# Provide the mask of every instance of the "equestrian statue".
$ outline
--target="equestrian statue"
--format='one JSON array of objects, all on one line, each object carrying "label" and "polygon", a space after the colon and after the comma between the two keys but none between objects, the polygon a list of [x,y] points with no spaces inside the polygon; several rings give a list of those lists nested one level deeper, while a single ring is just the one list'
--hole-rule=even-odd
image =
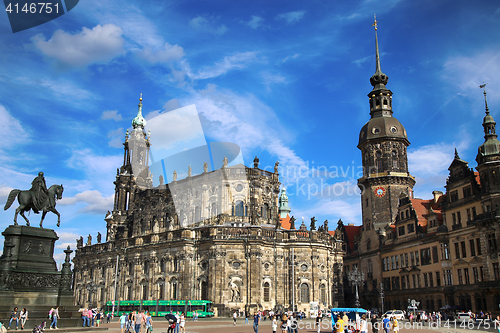
[{"label": "equestrian statue", "polygon": [[62,194],[64,189],[62,185],[53,185],[47,189],[43,172],[39,172],[38,176],[32,181],[32,186],[30,190],[24,191],[16,189],[12,190],[9,195],[6,203],[4,209],[5,210],[9,209],[17,196],[19,205],[15,212],[14,225],[18,225],[17,218],[18,212],[25,219],[27,227],[31,224],[24,214],[24,212],[32,211],[37,214],[41,211],[42,215],[40,223],[40,227],[42,228],[42,224],[47,212],[52,212],[58,216],[57,228],[60,226],[60,213],[55,209],[56,201],[62,199]]}]

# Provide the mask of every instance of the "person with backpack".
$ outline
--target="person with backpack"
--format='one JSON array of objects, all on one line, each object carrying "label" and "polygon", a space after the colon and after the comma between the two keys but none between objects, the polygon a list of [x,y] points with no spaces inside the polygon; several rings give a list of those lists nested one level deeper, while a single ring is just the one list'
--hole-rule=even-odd
[{"label": "person with backpack", "polygon": [[59,319],[59,315],[58,312],[59,306],[55,306],[57,307],[51,309],[51,312],[49,312],[49,318],[51,315],[52,321],[50,325],[50,329],[57,329],[57,320]]}]

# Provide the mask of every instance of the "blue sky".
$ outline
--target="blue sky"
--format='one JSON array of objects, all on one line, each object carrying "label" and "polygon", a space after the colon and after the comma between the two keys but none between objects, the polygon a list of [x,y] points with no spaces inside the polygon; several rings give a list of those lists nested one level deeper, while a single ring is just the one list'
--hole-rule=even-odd
[{"label": "blue sky", "polygon": [[[389,77],[388,88],[392,90],[394,115],[406,128],[411,145],[409,149],[409,170],[416,177],[415,196],[430,199],[432,190],[443,190],[454,148],[474,167],[477,148],[483,141],[482,122],[484,103],[479,84],[486,81],[491,115],[500,119],[500,4],[496,1],[237,1],[108,1],[86,0],[58,19],[28,30],[12,34],[6,13],[0,14],[0,122],[2,129],[0,196],[3,203],[12,188],[29,189],[31,181],[39,171],[44,171],[48,183],[65,185],[64,199],[56,205],[62,216],[56,259],[63,260],[62,250],[80,235],[105,233],[104,213],[112,208],[115,173],[122,160],[124,135],[137,111],[139,94],[143,93],[144,113],[147,118],[181,107],[195,105],[206,141],[231,142],[239,145],[246,165],[258,154],[262,167],[272,168],[278,159],[282,176],[288,170],[302,170],[301,174],[288,173],[281,181],[286,184],[293,216],[308,220],[315,215],[318,221],[329,220],[331,229],[339,218],[348,223],[360,224],[360,198],[356,186],[361,158],[356,147],[360,128],[369,120],[368,94],[372,88],[368,80],[375,70],[373,14],[377,14],[382,69]],[[193,143],[186,121],[180,120],[163,133],[176,140],[176,150]],[[15,210],[1,211],[2,229],[11,223]],[[55,228],[56,216],[48,214],[44,225]],[[328,173],[313,171],[319,167],[327,168]],[[39,216],[32,214],[31,219],[36,226]]]}]

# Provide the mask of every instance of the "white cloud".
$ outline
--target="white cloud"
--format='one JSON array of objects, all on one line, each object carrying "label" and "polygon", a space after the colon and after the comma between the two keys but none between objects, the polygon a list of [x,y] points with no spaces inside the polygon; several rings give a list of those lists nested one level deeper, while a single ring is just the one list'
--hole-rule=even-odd
[{"label": "white cloud", "polygon": [[[57,235],[59,238],[57,242],[58,244],[54,247],[57,249],[66,249],[69,245],[71,249],[75,250],[76,246],[76,241],[80,236],[77,234],[72,232],[68,232],[60,231],[58,229]],[[61,259],[64,260],[64,257]]]},{"label": "white cloud", "polygon": [[117,110],[107,110],[109,111],[104,111],[101,116],[102,121],[103,120],[106,120],[111,119],[116,121],[120,121],[122,120],[122,116],[119,114]]},{"label": "white cloud", "polygon": [[122,165],[123,161],[123,155],[102,156],[94,154],[90,149],[83,149],[81,150],[74,150],[71,157],[66,162],[68,167],[72,168],[84,173],[86,181],[83,183],[75,186],[76,190],[81,192],[97,188],[106,193],[111,193],[114,184],[110,181],[116,173],[116,169]]},{"label": "white cloud", "polygon": [[282,63],[284,63],[288,61],[288,60],[295,59],[301,55],[297,53],[293,54],[295,55],[285,57],[285,58],[280,61]]},{"label": "white cloud", "polygon": [[11,149],[15,146],[21,143],[25,143],[29,139],[29,135],[18,120],[10,115],[10,114],[4,106],[0,105],[0,121],[1,127],[0,136],[0,140],[2,143],[0,151],[5,150]]},{"label": "white cloud", "polygon": [[73,102],[76,100],[78,101],[86,99],[95,98],[95,95],[94,95],[88,91],[75,86],[74,82],[67,80],[60,79],[56,80],[52,80],[45,78],[31,77],[21,76],[15,78],[15,81],[21,84],[26,85],[35,86],[31,89],[41,88],[40,87],[48,89],[51,93],[59,98],[65,98]]},{"label": "white cloud", "polygon": [[105,198],[99,191],[95,190],[89,190],[77,194],[73,197],[64,197],[57,203],[60,205],[73,205],[81,203],[86,204],[83,208],[78,211],[84,213],[101,214],[105,214],[109,210],[113,210],[114,194]]},{"label": "white cloud", "polygon": [[217,26],[216,22],[219,18],[209,17],[198,16],[194,18],[189,22],[190,26],[197,30],[217,35],[221,35],[225,33],[227,29],[225,25],[221,25]]},{"label": "white cloud", "polygon": [[299,22],[304,16],[306,12],[304,11],[293,11],[291,12],[283,13],[276,16],[275,20],[284,20],[289,24],[293,24]]},{"label": "white cloud", "polygon": [[154,49],[149,46],[145,46],[143,50],[139,52],[140,56],[151,63],[169,63],[181,59],[185,54],[183,48],[178,45],[172,45],[167,42],[164,44],[163,48],[158,49]]},{"label": "white cloud", "polygon": [[500,87],[500,50],[481,50],[471,56],[458,56],[447,59],[443,66],[442,79],[449,84],[450,83],[456,87],[456,94],[466,96],[471,96],[471,91],[477,91],[472,98],[475,112],[480,113],[484,112],[484,101],[482,104],[483,96],[478,86],[484,82],[488,83],[486,89],[488,93],[488,100],[497,102],[500,101],[500,94],[498,88],[493,87]]},{"label": "white cloud", "polygon": [[166,111],[166,112],[180,108],[182,107],[177,99],[172,99],[165,103],[163,107],[164,111]]},{"label": "white cloud", "polygon": [[259,60],[257,57],[258,52],[244,52],[242,53],[237,53],[231,56],[227,56],[221,61],[210,67],[207,67],[201,70],[196,74],[188,72],[187,74],[190,78],[195,79],[203,79],[214,78],[226,74],[229,70],[241,69],[245,68],[250,64]]},{"label": "white cloud", "polygon": [[258,29],[258,28],[263,26],[264,18],[258,16],[252,15],[250,21],[244,23],[252,29]]},{"label": "white cloud", "polygon": [[124,129],[122,128],[118,128],[118,129],[108,132],[107,136],[111,139],[110,140],[107,144],[111,147],[117,148],[121,148],[123,147],[124,133]]},{"label": "white cloud", "polygon": [[272,74],[267,72],[263,72],[262,75],[264,82],[265,85],[269,87],[269,85],[274,84],[281,84],[288,83],[285,77],[282,76],[278,74]]},{"label": "white cloud", "polygon": [[90,64],[98,62],[106,62],[118,55],[123,53],[124,40],[122,36],[123,32],[121,28],[112,24],[107,24],[102,26],[98,25],[91,29],[84,27],[80,33],[74,34],[67,33],[61,30],[57,30],[47,42],[44,36],[40,34],[33,37],[33,41],[36,47],[45,55],[56,60],[61,66],[80,67],[84,67]]}]

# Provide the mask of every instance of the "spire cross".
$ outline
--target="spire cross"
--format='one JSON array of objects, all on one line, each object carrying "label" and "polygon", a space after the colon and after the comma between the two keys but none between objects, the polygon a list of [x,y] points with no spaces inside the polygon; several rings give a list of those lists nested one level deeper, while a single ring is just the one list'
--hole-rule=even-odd
[{"label": "spire cross", "polygon": [[374,23],[371,25],[374,26],[374,29],[377,30],[378,24],[377,26],[378,21],[376,19],[376,14],[374,14]]},{"label": "spire cross", "polygon": [[378,42],[377,30],[378,28],[378,22],[376,19],[376,14],[374,14],[374,22],[372,26],[374,26],[375,30],[376,48],[376,73],[381,72],[380,60]]}]

